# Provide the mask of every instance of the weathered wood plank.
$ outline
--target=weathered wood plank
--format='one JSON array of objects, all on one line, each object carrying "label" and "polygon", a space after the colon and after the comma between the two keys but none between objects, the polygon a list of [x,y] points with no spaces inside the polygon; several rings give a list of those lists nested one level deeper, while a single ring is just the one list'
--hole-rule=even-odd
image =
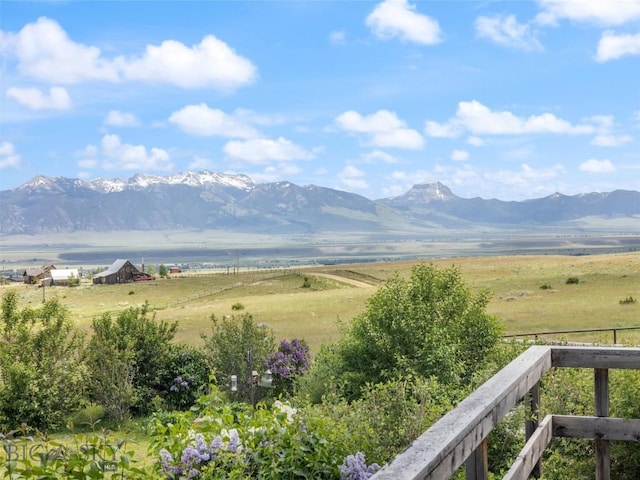
[{"label": "weathered wood plank", "polygon": [[595,368],[594,373],[595,407],[595,415],[599,417],[605,417],[609,415],[609,392],[608,373],[608,369],[604,368]]},{"label": "weathered wood plank", "polygon": [[488,472],[488,441],[486,437],[481,443],[467,459],[465,462],[466,472],[466,480],[488,480],[489,477]]},{"label": "weathered wood plank", "polygon": [[[595,407],[595,413],[597,417],[608,417],[609,413],[609,394],[608,369],[604,368],[595,368],[594,373]],[[595,441],[596,465],[596,480],[611,480],[610,472],[611,468],[610,455],[610,446],[608,440],[597,438]]]},{"label": "weathered wood plank", "polygon": [[593,368],[640,369],[640,348],[598,347],[564,346],[552,346],[552,363],[553,367],[576,367]]},{"label": "weathered wood plank", "polygon": [[[539,426],[540,416],[539,408],[540,402],[540,382],[537,382],[528,393],[527,398],[527,403],[528,409],[527,414],[527,418],[525,422],[525,439],[528,441]],[[530,473],[535,478],[541,478],[541,466],[539,461],[533,468]]]},{"label": "weathered wood plank", "polygon": [[640,442],[640,419],[624,419],[613,417],[577,416],[553,415],[553,436],[562,437],[590,439],[600,439],[614,441],[633,441]]},{"label": "weathered wood plank", "polygon": [[539,463],[544,451],[550,442],[552,437],[552,431],[553,419],[551,415],[547,415],[533,433],[515,460],[508,472],[503,478],[503,480],[526,480]]},{"label": "weathered wood plank", "polygon": [[595,440],[596,462],[596,480],[611,480],[610,444],[608,440],[598,439]]},{"label": "weathered wood plank", "polygon": [[371,480],[419,480],[426,479],[439,480],[450,477],[465,461],[488,435],[491,430],[535,384],[545,372],[551,368],[551,348],[544,346],[533,346],[520,355],[443,417],[417,439],[413,442],[411,446],[373,476]]}]

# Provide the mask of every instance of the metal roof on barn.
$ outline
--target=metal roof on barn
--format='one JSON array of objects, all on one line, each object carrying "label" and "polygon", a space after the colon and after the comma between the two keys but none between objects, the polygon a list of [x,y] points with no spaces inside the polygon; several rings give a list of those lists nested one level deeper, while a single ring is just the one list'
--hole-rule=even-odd
[{"label": "metal roof on barn", "polygon": [[108,276],[118,272],[124,267],[129,260],[125,259],[116,259],[113,264],[104,271],[94,275],[94,278],[99,278]]}]

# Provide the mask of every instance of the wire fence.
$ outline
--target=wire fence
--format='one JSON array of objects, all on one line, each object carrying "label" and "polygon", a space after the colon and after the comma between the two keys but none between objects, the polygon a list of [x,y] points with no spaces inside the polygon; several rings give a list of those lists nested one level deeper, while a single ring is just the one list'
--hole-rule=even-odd
[{"label": "wire fence", "polygon": [[613,335],[613,343],[614,345],[618,343],[618,332],[623,331],[640,330],[640,326],[632,326],[630,327],[612,327],[600,328],[582,329],[562,330],[546,331],[522,333],[503,335],[503,338],[518,338],[535,337],[536,339],[541,336],[572,334],[589,333],[594,333],[611,332]]}]

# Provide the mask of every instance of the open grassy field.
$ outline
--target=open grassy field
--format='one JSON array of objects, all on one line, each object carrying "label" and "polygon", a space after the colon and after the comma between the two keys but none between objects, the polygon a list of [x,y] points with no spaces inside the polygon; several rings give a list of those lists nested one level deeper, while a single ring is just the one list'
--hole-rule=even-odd
[{"label": "open grassy field", "polygon": [[[106,312],[116,313],[126,308],[149,302],[158,318],[179,321],[178,341],[200,344],[202,335],[209,332],[209,319],[212,314],[218,316],[251,313],[256,321],[267,324],[278,338],[304,338],[315,352],[324,343],[333,341],[340,336],[339,323],[347,321],[363,311],[371,294],[393,275],[407,276],[417,261],[367,263],[307,268],[296,270],[254,270],[233,275],[218,273],[182,275],[176,278],[121,285],[93,285],[87,282],[76,288],[63,287],[43,288],[16,284],[1,287],[0,291],[12,288],[19,290],[23,305],[37,306],[44,297],[57,296],[70,310],[73,318],[88,332],[93,318]],[[467,284],[474,290],[486,289],[493,295],[487,311],[503,319],[506,333],[630,326],[640,325],[640,253],[626,253],[582,256],[539,255],[466,257],[432,260],[436,266],[458,268]],[[573,341],[612,342],[611,332],[562,336]],[[618,333],[618,342],[640,344],[640,331]],[[621,305],[620,301],[631,296],[639,302]],[[569,277],[578,278],[578,284],[565,284]],[[310,288],[303,288],[304,276],[309,279]]]}]

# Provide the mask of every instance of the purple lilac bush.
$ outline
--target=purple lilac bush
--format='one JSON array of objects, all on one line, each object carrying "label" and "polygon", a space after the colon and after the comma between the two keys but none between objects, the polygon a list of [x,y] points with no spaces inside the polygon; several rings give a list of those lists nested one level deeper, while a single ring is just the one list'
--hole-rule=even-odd
[{"label": "purple lilac bush", "polygon": [[304,340],[294,339],[290,342],[283,340],[281,341],[277,351],[269,357],[265,363],[265,367],[272,371],[275,390],[276,395],[282,393],[291,393],[296,379],[307,371],[310,365],[310,358],[309,347]]}]

